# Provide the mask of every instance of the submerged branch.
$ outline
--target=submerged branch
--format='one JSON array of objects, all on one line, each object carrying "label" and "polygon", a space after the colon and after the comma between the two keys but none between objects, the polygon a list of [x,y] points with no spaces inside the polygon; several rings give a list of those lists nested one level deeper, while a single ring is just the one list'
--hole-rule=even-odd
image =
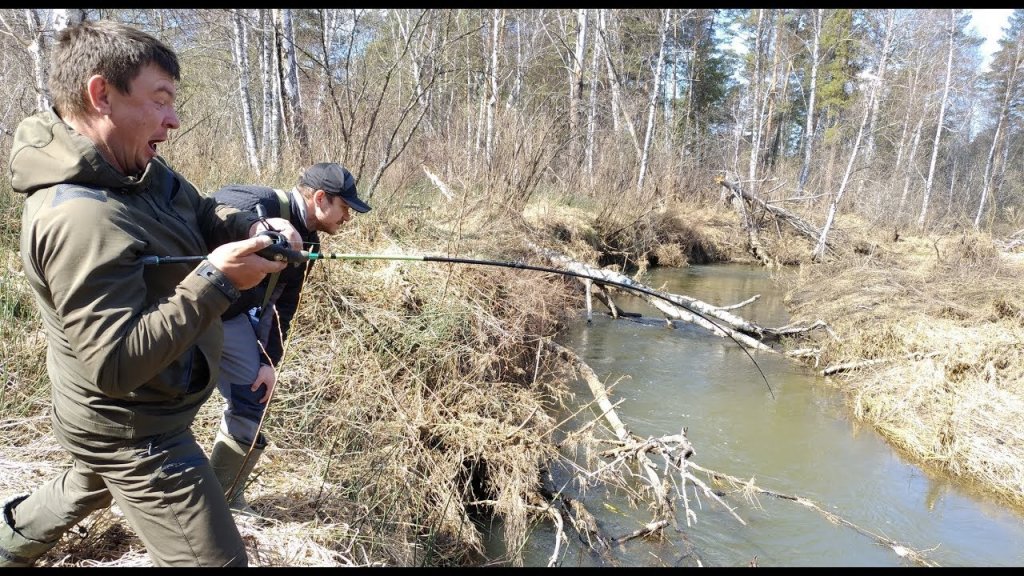
[{"label": "submerged branch", "polygon": [[899,544],[895,541],[861,527],[833,513],[823,509],[816,503],[804,497],[784,494],[756,486],[752,479],[747,481],[719,472],[704,468],[690,462],[690,467],[701,472],[718,481],[727,481],[740,491],[746,493],[754,492],[797,503],[807,508],[815,511],[834,524],[844,525],[853,529],[859,533],[873,539],[878,543],[893,550],[897,555],[924,566],[939,566],[925,557],[922,553]]}]

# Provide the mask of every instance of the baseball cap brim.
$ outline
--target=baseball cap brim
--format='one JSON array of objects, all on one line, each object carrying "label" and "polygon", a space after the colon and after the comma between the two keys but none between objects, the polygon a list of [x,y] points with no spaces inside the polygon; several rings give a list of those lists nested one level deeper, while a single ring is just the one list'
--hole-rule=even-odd
[{"label": "baseball cap brim", "polygon": [[360,213],[365,213],[371,210],[371,207],[356,197],[349,197],[342,195],[340,195],[342,198],[351,208]]}]

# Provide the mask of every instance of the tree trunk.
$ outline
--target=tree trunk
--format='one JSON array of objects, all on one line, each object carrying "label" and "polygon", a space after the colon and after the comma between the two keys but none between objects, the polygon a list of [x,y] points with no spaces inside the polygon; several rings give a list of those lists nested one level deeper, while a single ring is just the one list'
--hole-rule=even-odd
[{"label": "tree trunk", "polygon": [[1022,62],[1022,55],[1024,55],[1024,36],[1017,36],[1015,54],[1007,74],[1006,81],[1006,86],[1001,103],[996,127],[992,142],[987,157],[984,172],[982,191],[973,227],[978,231],[993,180],[994,165],[997,149],[1001,139],[1006,141],[1007,148],[1010,140],[1003,134],[1009,130],[1004,130],[1004,126],[1008,125],[1011,102],[1016,88],[1018,71]]},{"label": "tree trunk", "polygon": [[598,62],[601,55],[601,43],[595,41],[592,53],[590,68],[589,100],[588,105],[587,129],[586,146],[586,168],[590,185],[593,186],[594,166],[595,130],[596,118],[596,103],[598,72]]},{"label": "tree trunk", "polygon": [[[884,79],[887,67],[888,59],[892,51],[895,34],[895,9],[887,9],[886,14],[886,20],[883,44],[880,49],[876,75],[879,86],[885,86]],[[875,99],[872,107],[865,147],[865,160],[870,164],[874,156],[875,144],[875,132],[877,131],[878,115],[882,98],[880,93]]]},{"label": "tree trunk", "polygon": [[28,28],[31,38],[26,45],[26,49],[29,54],[33,64],[35,84],[37,110],[47,110],[51,105],[51,100],[48,88],[48,72],[47,65],[48,55],[45,25],[45,17],[41,16],[38,8],[26,8],[25,13]]},{"label": "tree trunk", "polygon": [[579,123],[583,86],[583,65],[586,49],[588,9],[576,9],[577,32],[575,44],[572,55],[569,79],[569,132],[570,142],[573,147],[572,156],[575,162],[578,157],[577,146],[579,139]]},{"label": "tree trunk", "polygon": [[292,22],[292,9],[280,9],[282,28],[282,59],[284,67],[284,79],[283,86],[287,101],[289,113],[289,126],[298,141],[300,148],[300,153],[304,161],[309,160],[309,142],[302,110],[302,104],[298,78],[298,68],[296,59],[294,33]]},{"label": "tree trunk", "polygon": [[752,194],[757,192],[756,180],[757,172],[757,163],[760,153],[760,133],[762,126],[761,81],[762,39],[764,23],[764,9],[758,9],[758,19],[755,31],[753,55],[754,59],[754,70],[750,80],[751,102],[751,145],[748,169],[748,180]]},{"label": "tree trunk", "polygon": [[902,193],[896,214],[898,222],[902,219],[903,208],[909,193],[910,181],[913,174],[913,165],[916,158],[917,150],[920,142],[924,119],[927,108],[927,103],[922,111],[915,128],[910,151],[904,169],[904,183]]},{"label": "tree trunk", "polygon": [[[604,51],[609,81],[612,91],[612,99],[613,117],[616,118],[621,115],[635,148],[638,159],[641,155],[641,146],[630,114],[624,108],[621,95],[621,83],[612,58],[612,52],[607,37],[609,33],[606,28],[603,18],[601,21],[602,25],[599,29],[604,47]],[[616,123],[616,132],[618,124]],[[604,10],[601,14],[605,14]]]},{"label": "tree trunk", "polygon": [[813,33],[809,98],[807,110],[804,143],[804,152],[803,161],[796,189],[798,195],[802,192],[809,176],[812,154],[815,128],[814,121],[814,115],[816,102],[817,78],[819,61],[820,39],[824,14],[824,9],[817,9],[812,12],[813,16]]},{"label": "tree trunk", "polygon": [[240,9],[230,9],[233,27],[233,55],[238,71],[239,95],[242,115],[245,152],[250,167],[258,174],[261,170],[256,145],[249,88],[250,83],[247,33],[240,14]]},{"label": "tree trunk", "polygon": [[642,190],[645,177],[649,152],[655,126],[655,115],[657,106],[657,98],[662,86],[661,80],[664,62],[665,50],[667,39],[668,25],[671,14],[671,9],[664,9],[660,32],[660,39],[659,50],[648,106],[647,122],[641,156],[637,190]]},{"label": "tree trunk", "polygon": [[827,236],[833,223],[836,214],[854,167],[860,145],[871,111],[878,87],[877,83],[873,83],[870,92],[864,115],[861,122],[845,172],[838,191],[830,204],[826,220],[817,244],[812,254],[812,259],[818,261],[822,259],[826,248]]},{"label": "tree trunk", "polygon": [[269,161],[272,168],[276,170],[280,149],[278,134],[279,134],[280,118],[276,113],[278,108],[275,104],[275,87],[276,69],[273,63],[274,29],[269,9],[257,9],[259,13],[259,22],[262,38],[262,43],[260,55],[260,63],[263,91],[261,147],[265,160]]},{"label": "tree trunk", "polygon": [[607,54],[609,48],[607,40],[607,9],[598,9],[598,31],[605,54],[605,61],[610,89],[611,95],[611,112],[613,133],[618,134],[620,129],[619,124],[620,109],[618,86],[614,81],[614,75],[610,60],[610,54]]},{"label": "tree trunk", "polygon": [[949,14],[949,45],[947,57],[946,73],[937,126],[933,146],[931,159],[920,213],[917,224],[919,229],[923,229],[925,224],[927,211],[933,183],[936,163],[941,141],[941,134],[944,121],[952,73],[953,56],[955,49],[956,21],[957,9],[950,9]]},{"label": "tree trunk", "polygon": [[488,70],[488,82],[489,86],[486,113],[486,144],[485,148],[486,162],[489,170],[491,169],[494,157],[495,138],[495,116],[498,88],[498,55],[500,51],[502,33],[504,26],[504,9],[494,9],[493,13],[492,24],[491,46]]}]

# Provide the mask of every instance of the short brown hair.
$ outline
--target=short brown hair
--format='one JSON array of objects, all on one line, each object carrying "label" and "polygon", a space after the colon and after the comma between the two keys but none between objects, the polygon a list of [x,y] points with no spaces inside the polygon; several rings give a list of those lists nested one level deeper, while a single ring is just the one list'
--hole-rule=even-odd
[{"label": "short brown hair", "polygon": [[122,93],[129,94],[131,82],[146,65],[155,64],[176,80],[180,80],[180,66],[175,52],[153,36],[123,24],[111,21],[88,21],[62,29],[58,37],[56,46],[52,54],[49,87],[58,113],[72,117],[83,117],[88,111],[88,101],[86,97],[86,83],[91,76],[99,74]]}]

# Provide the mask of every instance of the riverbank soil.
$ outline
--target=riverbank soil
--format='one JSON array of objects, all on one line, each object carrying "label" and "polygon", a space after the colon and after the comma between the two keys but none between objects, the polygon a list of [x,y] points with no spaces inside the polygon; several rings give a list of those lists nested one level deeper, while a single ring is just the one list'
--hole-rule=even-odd
[{"label": "riverbank soil", "polygon": [[963,230],[942,236],[905,236],[860,234],[861,248],[824,264],[802,264],[791,277],[787,303],[794,323],[825,321],[835,336],[818,331],[810,340],[788,342],[788,348],[816,347],[811,364],[827,373],[830,367],[851,366],[830,375],[827,380],[848,393],[855,416],[876,428],[892,445],[926,468],[946,473],[1021,510],[1024,506],[1024,348],[1024,255],[1006,252],[990,236]]}]

